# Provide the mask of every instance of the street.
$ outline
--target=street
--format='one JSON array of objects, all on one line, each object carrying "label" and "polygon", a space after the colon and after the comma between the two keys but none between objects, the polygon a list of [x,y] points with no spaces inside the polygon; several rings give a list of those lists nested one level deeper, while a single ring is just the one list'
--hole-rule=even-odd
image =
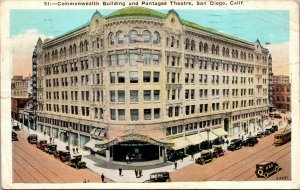
[{"label": "street", "polygon": [[[242,149],[231,152],[227,151],[224,156],[217,158],[213,159],[213,161],[204,165],[195,164],[195,163],[176,171],[171,174],[172,181],[242,181],[265,180],[291,180],[291,143],[289,142],[281,146],[277,147],[273,146],[274,137],[274,133],[266,137],[258,139],[259,143],[253,147],[243,147]],[[266,179],[262,178],[257,178],[255,174],[255,165],[263,161],[274,161],[278,163],[282,170]],[[196,157],[200,156],[199,152]]]},{"label": "street", "polygon": [[[13,182],[18,183],[78,183],[82,183],[85,179],[90,181],[88,182],[95,182],[100,183],[101,181],[100,176],[88,169],[80,169],[78,170],[67,165],[63,163],[52,155],[47,154],[39,149],[34,145],[29,144],[27,141],[27,134],[23,131],[17,131],[19,141],[12,141],[13,149],[13,164]],[[107,179],[104,181],[108,181]]]}]

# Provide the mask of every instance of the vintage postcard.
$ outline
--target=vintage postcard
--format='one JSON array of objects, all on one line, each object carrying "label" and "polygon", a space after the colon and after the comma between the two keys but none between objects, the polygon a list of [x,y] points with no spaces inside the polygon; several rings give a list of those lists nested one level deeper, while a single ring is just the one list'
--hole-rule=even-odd
[{"label": "vintage postcard", "polygon": [[264,1],[193,0],[179,1],[106,0],[92,1],[75,0],[67,1],[31,1],[3,0],[1,5],[1,186],[6,189],[50,189],[55,188],[78,189],[133,189],[137,188],[166,189],[208,189],[212,188],[233,189],[239,188],[264,189],[300,189],[299,141],[299,2],[270,0]]}]

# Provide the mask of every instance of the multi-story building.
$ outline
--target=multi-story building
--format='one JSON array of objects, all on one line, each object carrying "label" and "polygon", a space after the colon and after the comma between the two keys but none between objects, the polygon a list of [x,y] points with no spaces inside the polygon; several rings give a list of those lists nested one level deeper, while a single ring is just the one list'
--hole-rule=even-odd
[{"label": "multi-story building", "polygon": [[20,118],[19,113],[20,109],[23,108],[30,99],[31,94],[32,90],[32,82],[31,77],[27,77],[23,78],[23,76],[13,76],[12,80],[11,81],[11,91],[12,105],[12,109],[11,114],[12,118],[19,121]]},{"label": "multi-story building", "polygon": [[278,109],[289,111],[291,111],[291,89],[290,91],[291,85],[289,81],[289,76],[281,75],[274,75],[273,78],[273,102],[274,106]]},{"label": "multi-story building", "polygon": [[166,149],[180,150],[204,142],[209,142],[225,135],[240,137],[246,133],[250,133],[261,127],[268,111],[268,50],[261,46],[258,40],[253,43],[215,31],[182,19],[173,9],[166,14],[144,8],[132,7],[119,10],[105,17],[96,11],[90,22],[65,34],[52,39],[37,40],[38,108],[37,114],[38,130],[44,131],[65,140],[68,133],[72,144],[95,147],[95,142],[99,152],[102,148],[107,160],[125,160],[126,155],[131,154],[135,160],[164,160]]},{"label": "multi-story building", "polygon": [[269,54],[268,61],[269,76],[268,81],[269,79],[268,94],[268,99],[270,107],[273,107],[273,79],[272,64],[272,58],[271,54]]}]

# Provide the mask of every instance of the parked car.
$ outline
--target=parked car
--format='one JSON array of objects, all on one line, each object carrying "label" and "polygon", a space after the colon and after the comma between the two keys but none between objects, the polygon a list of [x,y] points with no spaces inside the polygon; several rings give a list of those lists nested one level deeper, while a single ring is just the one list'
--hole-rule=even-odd
[{"label": "parked car", "polygon": [[70,153],[69,151],[62,150],[58,150],[60,151],[56,151],[54,154],[54,157],[59,159],[63,162],[67,162],[70,161],[71,158]]},{"label": "parked car", "polygon": [[12,141],[17,141],[18,140],[17,135],[17,133],[13,131],[12,132]]},{"label": "parked car", "polygon": [[20,131],[20,126],[18,125],[13,125],[12,129],[16,131]]},{"label": "parked car", "polygon": [[75,168],[77,169],[86,168],[86,163],[82,161],[81,162],[82,156],[83,155],[76,155],[70,160],[69,164],[70,166]]},{"label": "parked car", "polygon": [[258,141],[256,137],[247,137],[246,140],[245,139],[242,143],[242,146],[253,146],[258,143]]},{"label": "parked car", "polygon": [[219,146],[215,147],[214,146],[213,155],[213,156],[217,158],[217,157],[222,156],[224,155],[225,151],[224,149],[223,151],[223,148]]},{"label": "parked car", "polygon": [[278,119],[282,119],[282,116],[279,114],[274,114],[274,116],[273,117]]},{"label": "parked car", "polygon": [[57,145],[55,144],[46,144],[44,148],[44,151],[48,153],[49,154],[54,154],[57,150]]},{"label": "parked car", "polygon": [[278,125],[274,125],[272,126],[273,132],[279,131],[278,130]]},{"label": "parked car", "polygon": [[265,133],[261,131],[259,132],[258,132],[256,136],[257,138],[261,138],[265,136]]},{"label": "parked car", "polygon": [[279,172],[281,168],[280,167],[276,162],[266,161],[264,162],[262,162],[256,165],[256,169],[255,173],[257,177],[262,177],[267,178],[274,173],[275,173]]},{"label": "parked car", "polygon": [[195,163],[203,165],[204,164],[212,161],[213,159],[213,155],[211,151],[206,151],[202,153],[201,152],[201,156],[195,160]]},{"label": "parked car", "polygon": [[31,134],[27,137],[27,141],[31,144],[36,144],[37,143],[38,137],[36,134]]},{"label": "parked car", "polygon": [[264,132],[264,135],[267,136],[271,134],[272,132],[271,133],[270,129],[266,129]]},{"label": "parked car", "polygon": [[156,173],[151,173],[150,175],[150,179],[145,181],[145,183],[158,182],[169,182],[171,181],[170,177],[169,172],[158,172]]},{"label": "parked car", "polygon": [[173,162],[177,160],[179,160],[185,157],[184,153],[180,151],[177,151],[173,152],[169,152],[167,156],[167,160]]},{"label": "parked car", "polygon": [[238,139],[232,139],[230,144],[227,148],[228,150],[232,151],[240,149],[242,146],[242,140]]},{"label": "parked car", "polygon": [[44,150],[45,147],[47,143],[47,140],[39,140],[36,144],[37,148],[42,149],[40,150]]}]

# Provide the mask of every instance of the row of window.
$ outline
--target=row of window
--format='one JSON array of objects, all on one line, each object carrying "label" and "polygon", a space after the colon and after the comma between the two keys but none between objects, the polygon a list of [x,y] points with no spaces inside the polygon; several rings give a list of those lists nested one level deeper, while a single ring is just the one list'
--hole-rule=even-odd
[{"label": "row of window", "polygon": [[141,54],[129,53],[129,55],[124,54],[120,54],[114,55],[116,54],[110,55],[109,56],[109,65],[112,66],[124,66],[128,64],[128,62],[130,66],[137,66],[141,63],[145,66],[150,66],[151,64],[151,62],[154,66],[158,66],[160,63],[160,58],[158,54],[154,54],[146,53]]},{"label": "row of window", "polygon": [[[116,90],[118,91],[111,90],[110,93],[110,102],[116,102],[116,101],[120,103],[124,103],[126,99],[125,94],[125,90]],[[153,101],[159,101],[160,99],[160,90],[143,90],[143,100],[147,102],[152,101],[152,95],[153,97]],[[137,90],[130,90],[130,102],[139,102],[139,91]]]},{"label": "row of window", "polygon": [[[128,39],[129,43],[136,43],[141,41],[145,43],[151,43],[156,44],[160,43],[160,35],[156,30],[152,35],[150,31],[146,30],[141,33],[143,34],[138,34],[138,32],[134,30],[130,30],[128,34]],[[109,45],[119,44],[123,44],[125,40],[123,31],[118,31],[115,35],[113,32],[109,33],[108,37]],[[142,38],[141,40],[139,37],[140,35]]]},{"label": "row of window", "polygon": [[[150,83],[151,81],[151,77],[153,83],[159,83],[160,79],[160,72],[153,72],[153,77],[152,77],[151,76],[152,72],[148,71],[144,71],[143,74],[143,83]],[[126,82],[125,78],[125,72],[117,72],[117,74],[114,72],[110,72],[110,82],[111,84],[118,83],[124,83]],[[129,71],[130,83],[138,83],[139,81],[138,72],[136,71],[131,71],[130,73]]]},{"label": "row of window", "polygon": [[[155,108],[153,109],[143,109],[143,114],[144,118],[142,119],[146,120],[159,119],[160,117],[160,108]],[[113,120],[117,120],[122,121],[126,120],[126,110],[124,109],[110,109],[110,119]],[[130,120],[132,121],[136,121],[140,120],[139,115],[139,109],[130,109]]]}]

